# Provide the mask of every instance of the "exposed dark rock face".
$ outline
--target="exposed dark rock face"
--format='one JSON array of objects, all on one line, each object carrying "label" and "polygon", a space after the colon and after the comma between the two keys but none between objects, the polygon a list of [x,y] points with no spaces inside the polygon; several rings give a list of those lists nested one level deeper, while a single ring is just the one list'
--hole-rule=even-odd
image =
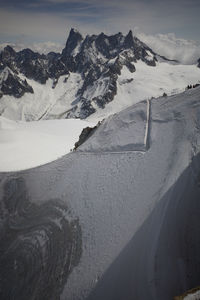
[{"label": "exposed dark rock face", "polygon": [[129,79],[125,79],[120,82],[120,85],[127,84],[133,81],[135,79],[131,78]]},{"label": "exposed dark rock face", "polygon": [[[52,88],[56,88],[56,85],[60,76],[65,75],[69,76],[70,72],[75,72],[80,74],[83,81],[76,95],[77,103],[64,117],[74,117],[85,118],[96,111],[95,106],[102,108],[108,103],[113,100],[117,92],[117,81],[118,77],[121,73],[123,66],[126,66],[131,73],[135,73],[136,69],[134,64],[137,60],[141,60],[149,66],[156,66],[157,59],[158,55],[151,50],[147,45],[141,42],[138,38],[134,37],[131,30],[125,37],[121,32],[111,36],[106,35],[102,33],[98,35],[87,35],[84,39],[78,31],[71,29],[66,45],[61,54],[57,53],[51,52],[46,55],[37,53],[29,49],[25,49],[16,53],[9,45],[0,53],[0,71],[8,67],[16,74],[21,73],[29,79],[32,79],[44,85],[49,78],[53,79]],[[23,92],[17,94],[11,87],[8,93],[20,98],[25,92],[32,92],[32,90],[23,88]],[[102,81],[104,86],[99,95],[95,95],[95,90],[101,87]],[[6,89],[4,83],[4,90],[1,89],[1,94],[6,94]],[[93,91],[88,94],[88,90]]]},{"label": "exposed dark rock face", "polygon": [[72,28],[70,32],[69,37],[66,43],[66,45],[62,52],[62,56],[65,57],[71,56],[76,47],[80,44],[83,39],[82,35],[79,32]]},{"label": "exposed dark rock face", "polygon": [[4,95],[13,95],[17,98],[19,98],[25,94],[26,92],[33,93],[33,88],[27,83],[26,79],[24,80],[21,79],[8,68],[5,68],[1,75],[0,82],[0,98]]},{"label": "exposed dark rock face", "polygon": [[197,65],[200,69],[200,59],[198,59],[198,65]]},{"label": "exposed dark rock face", "polygon": [[0,68],[2,71],[5,67],[9,67],[14,73],[21,73],[27,77],[28,79],[32,79],[42,84],[45,84],[48,78],[59,78],[61,75],[69,73],[68,68],[65,63],[61,59],[61,55],[56,53],[52,52],[46,55],[37,53],[29,49],[23,49],[22,51],[16,52],[8,45],[0,54]]},{"label": "exposed dark rock face", "polygon": [[65,204],[59,199],[51,200],[41,204],[35,204],[30,201],[27,194],[25,184],[23,178],[18,178],[7,181],[4,187],[4,197],[0,209],[1,222],[0,239],[0,299],[5,300],[58,300],[69,275],[73,268],[79,261],[81,254],[81,231],[78,220],[71,217]]},{"label": "exposed dark rock face", "polygon": [[21,51],[17,54],[16,62],[17,60],[17,67],[19,68],[20,72],[24,74],[27,78],[33,79],[43,84],[45,83],[49,76],[48,77],[48,72],[47,67],[48,61],[45,55],[41,55],[32,51],[33,50],[27,49],[25,49]]},{"label": "exposed dark rock face", "polygon": [[86,118],[90,115],[95,112],[95,110],[90,101],[86,99],[82,98],[81,99],[80,114],[81,115],[79,115],[81,119],[85,119]]},{"label": "exposed dark rock face", "polygon": [[7,45],[1,53],[0,51],[0,70],[2,70],[7,66],[13,70],[16,69],[16,64],[15,60],[16,56],[16,53],[12,47],[8,46]]},{"label": "exposed dark rock face", "polygon": [[97,128],[100,126],[101,122],[99,122],[96,126],[92,127],[87,127],[83,129],[79,137],[79,140],[75,143],[74,150],[75,150],[86,141],[89,137],[93,135]]}]

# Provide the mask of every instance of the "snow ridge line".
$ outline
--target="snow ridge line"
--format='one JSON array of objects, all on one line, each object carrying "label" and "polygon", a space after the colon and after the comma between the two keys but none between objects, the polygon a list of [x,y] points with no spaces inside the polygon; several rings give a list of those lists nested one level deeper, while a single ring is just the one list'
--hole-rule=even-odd
[{"label": "snow ridge line", "polygon": [[149,142],[150,138],[150,116],[151,104],[149,99],[146,100],[147,104],[147,110],[146,114],[147,114],[146,126],[144,140],[144,144],[147,151],[150,147],[150,140]]},{"label": "snow ridge line", "polygon": [[142,150],[143,149],[139,150],[134,150],[118,151],[76,151],[66,154],[69,155],[69,154],[74,155],[75,153],[75,155],[79,154],[77,155],[105,155],[114,154],[119,155],[126,154],[137,153],[135,152],[140,153],[146,153],[146,150]]},{"label": "snow ridge line", "polygon": [[145,153],[150,147],[150,142],[151,116],[151,102],[148,98],[146,101],[147,105],[146,112],[146,123],[144,139],[144,145],[143,149],[128,150],[120,151],[82,151],[75,151],[76,153],[81,154],[97,154],[95,155],[102,154],[128,154],[132,152],[134,153],[136,152]]}]

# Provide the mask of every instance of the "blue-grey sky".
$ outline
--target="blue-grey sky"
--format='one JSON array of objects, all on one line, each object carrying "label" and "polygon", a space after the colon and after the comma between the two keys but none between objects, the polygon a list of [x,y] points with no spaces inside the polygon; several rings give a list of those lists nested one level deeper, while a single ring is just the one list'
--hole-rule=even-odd
[{"label": "blue-grey sky", "polygon": [[[0,0],[0,42],[24,43],[43,42],[49,41],[64,44],[71,27],[75,27],[84,34],[89,33],[98,33],[103,31],[108,34],[115,33],[120,31],[126,33],[130,28],[138,35],[143,34],[143,38],[147,37],[161,36],[166,41],[164,35],[173,40],[176,38],[181,38],[178,43],[184,40],[192,40],[200,42],[199,30],[200,26],[200,0]],[[172,35],[167,34],[172,33]]]},{"label": "blue-grey sky", "polygon": [[147,34],[168,33],[175,33],[175,35],[182,38],[200,40],[199,32],[200,24],[200,0],[102,0],[0,0],[0,37],[1,41],[8,41],[28,39],[32,41],[45,41],[49,40],[54,41],[61,42],[65,39],[70,27],[80,28],[85,33],[89,33],[103,31],[109,33],[121,31],[125,32],[136,27],[142,32]]}]

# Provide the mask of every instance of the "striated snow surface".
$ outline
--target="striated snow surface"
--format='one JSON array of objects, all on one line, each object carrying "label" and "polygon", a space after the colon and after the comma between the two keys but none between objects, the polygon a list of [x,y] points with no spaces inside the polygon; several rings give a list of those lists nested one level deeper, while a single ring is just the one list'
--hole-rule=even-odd
[{"label": "striated snow surface", "polygon": [[[12,235],[6,236],[4,229],[10,223],[13,227],[16,223],[26,238],[29,219],[22,222],[21,215],[17,217],[4,210],[4,203],[8,199],[9,204],[17,201],[27,194],[33,205],[43,205],[51,199],[59,199],[69,208],[71,213],[79,222],[81,230],[81,244],[82,250],[80,259],[67,279],[64,288],[60,288],[58,297],[62,300],[172,300],[174,296],[179,295],[199,284],[200,272],[200,262],[199,258],[200,248],[200,186],[200,86],[177,95],[150,100],[149,109],[146,102],[137,104],[115,115],[102,123],[94,133],[78,150],[44,166],[12,174],[0,174],[0,200],[3,204],[0,208],[0,212],[3,241],[11,241]],[[43,278],[43,267],[46,263],[46,259],[43,255],[44,245],[48,248],[48,242],[44,239],[35,248],[31,248],[34,253],[26,252],[28,262],[40,256],[41,263],[36,269],[33,263],[25,266],[34,280],[27,283],[26,278],[20,281],[20,298],[15,300],[27,299],[23,288],[38,291],[38,273]],[[10,268],[9,272],[17,277],[17,270],[11,271],[13,266],[10,262],[15,261],[15,254],[11,247],[7,255]],[[48,262],[48,270],[56,269],[58,262],[64,258],[57,257]],[[52,242],[62,248],[63,239],[56,234]],[[31,221],[31,232],[38,231],[38,225]],[[20,239],[20,249],[26,246],[27,239]],[[44,282],[42,292],[49,290],[48,280]],[[14,180],[22,181],[24,185],[18,187]],[[46,210],[45,223],[51,210]],[[9,187],[14,189],[15,193],[8,192]],[[22,202],[20,209],[26,212]],[[144,147],[146,143],[148,135],[148,147]],[[10,291],[15,291],[10,284]],[[3,244],[2,251],[6,249]],[[138,149],[138,144],[143,147]],[[61,279],[65,276],[61,273]],[[3,278],[4,274],[0,269]]]},{"label": "striated snow surface", "polygon": [[[72,154],[66,161],[62,160],[58,166],[63,168],[63,175],[60,174],[58,188],[63,190],[64,181],[70,195],[70,203],[81,221],[83,233],[83,252],[81,261],[70,277],[61,299],[118,300],[146,299],[155,300],[171,300],[176,295],[197,284],[200,272],[199,255],[199,200],[200,192],[198,184],[199,180],[200,162],[199,156],[200,148],[200,134],[199,130],[200,122],[200,88],[169,97],[151,100],[151,107],[148,130],[149,138],[149,148],[140,150],[134,147],[136,140],[136,147],[141,133],[141,141],[143,141],[144,129],[141,125],[141,103],[129,108],[105,121],[77,152]],[[125,148],[128,130],[132,152]],[[127,123],[126,133],[121,132],[123,121]],[[140,131],[134,132],[134,122],[139,125]],[[109,147],[108,136],[110,137],[111,148]],[[102,140],[105,135],[105,146]],[[144,127],[147,121],[144,117]]]}]

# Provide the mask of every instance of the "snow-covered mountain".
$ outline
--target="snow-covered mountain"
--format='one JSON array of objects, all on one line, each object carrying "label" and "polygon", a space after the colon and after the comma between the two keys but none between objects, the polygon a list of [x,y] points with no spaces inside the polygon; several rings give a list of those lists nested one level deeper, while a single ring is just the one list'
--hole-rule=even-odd
[{"label": "snow-covered mountain", "polygon": [[104,120],[89,138],[75,151],[52,163],[22,172],[0,174],[0,299],[31,300],[103,300],[171,300],[176,296],[199,285],[200,269],[199,255],[200,251],[200,174],[200,86],[173,96],[143,101]]},{"label": "snow-covered mountain", "polygon": [[[37,53],[29,49],[25,49],[17,52],[7,45],[0,54],[0,68],[1,72],[0,91],[0,115],[17,120],[31,120],[63,118],[86,118],[90,116],[99,119],[107,116],[144,99],[159,96],[165,93],[176,93],[184,90],[187,85],[197,83],[200,79],[200,69],[195,66],[181,65],[164,57],[159,55],[153,51],[130,32],[125,36],[121,33],[110,36],[103,34],[83,37],[78,31],[71,29],[66,45],[61,53],[50,52],[46,55]],[[5,80],[5,74],[9,72],[9,79]]]},{"label": "snow-covered mountain", "polygon": [[22,96],[26,93],[32,93],[34,92],[31,86],[27,83],[26,79],[24,80],[23,80],[17,76],[17,74],[12,71],[9,67],[5,67],[1,73],[0,74],[0,86],[1,90],[0,93],[0,97],[2,97],[2,95],[13,95],[17,98],[23,97]]}]

